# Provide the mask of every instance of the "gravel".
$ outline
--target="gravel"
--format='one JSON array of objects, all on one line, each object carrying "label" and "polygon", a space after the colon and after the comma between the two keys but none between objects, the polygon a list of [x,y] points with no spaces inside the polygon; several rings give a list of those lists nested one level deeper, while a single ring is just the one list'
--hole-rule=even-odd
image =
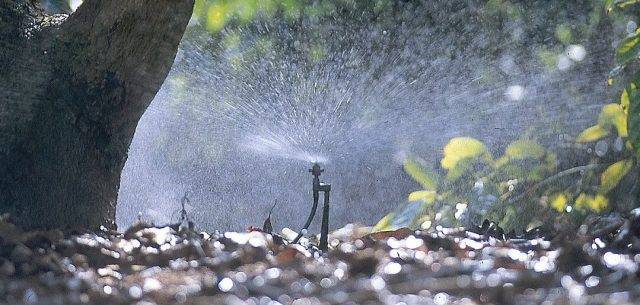
[{"label": "gravel", "polygon": [[367,304],[636,304],[640,302],[640,247],[638,241],[640,213],[631,213],[628,217],[608,222],[608,226],[595,222],[585,230],[591,233],[561,234],[553,237],[533,233],[506,238],[497,226],[485,223],[482,227],[470,229],[438,227],[429,231],[401,230],[368,234],[371,228],[349,225],[330,234],[330,250],[325,253],[316,250],[316,237],[303,238],[300,244],[289,244],[296,233],[286,228],[279,234],[272,234],[253,228],[246,232],[205,233],[197,232],[180,225],[157,227],[140,222],[123,233],[100,230],[95,232],[21,231],[6,217],[0,219],[0,304]]}]

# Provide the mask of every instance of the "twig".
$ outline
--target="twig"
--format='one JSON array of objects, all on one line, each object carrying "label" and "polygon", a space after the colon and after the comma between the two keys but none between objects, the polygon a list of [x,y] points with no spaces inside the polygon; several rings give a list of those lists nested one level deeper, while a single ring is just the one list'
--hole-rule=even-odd
[{"label": "twig", "polygon": [[592,237],[603,237],[612,233],[614,233],[618,230],[625,224],[625,220],[620,220],[603,228],[596,231],[591,234]]}]

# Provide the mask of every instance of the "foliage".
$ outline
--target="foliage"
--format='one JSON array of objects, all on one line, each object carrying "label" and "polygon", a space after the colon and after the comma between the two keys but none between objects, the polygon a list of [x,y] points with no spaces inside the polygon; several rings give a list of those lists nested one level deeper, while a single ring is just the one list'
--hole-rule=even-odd
[{"label": "foliage", "polygon": [[627,7],[631,6],[640,2],[640,1],[636,0],[605,0],[605,8],[608,13],[612,12],[615,9],[623,9]]},{"label": "foliage", "polygon": [[600,193],[606,194],[615,188],[626,175],[627,175],[634,165],[632,159],[625,159],[617,162],[609,166],[601,175],[601,180]]},{"label": "foliage", "polygon": [[[502,156],[494,160],[484,144],[480,141],[469,137],[452,138],[444,148],[440,164],[445,178],[441,178],[417,164],[414,158],[406,158],[404,170],[425,189],[411,193],[406,204],[386,216],[373,230],[397,229],[400,224],[415,228],[425,223],[431,224],[461,225],[478,224],[485,218],[496,221],[509,230],[522,230],[529,226],[543,222],[569,220],[579,224],[589,214],[603,212],[613,208],[621,211],[630,206],[620,203],[621,197],[613,191],[624,185],[638,186],[637,173],[640,154],[640,96],[637,89],[640,79],[638,68],[640,61],[640,30],[636,30],[620,41],[615,50],[616,67],[611,71],[608,85],[622,83],[618,101],[603,106],[597,119],[597,123],[578,134],[575,140],[578,146],[595,150],[596,157],[586,161],[585,164],[557,172],[556,155],[532,139],[520,139],[508,145]],[[640,0],[607,0],[604,4],[605,12],[612,14],[630,8]],[[416,201],[427,205],[418,214],[414,214],[413,221],[395,221],[397,215],[407,212]],[[570,40],[570,30],[560,25],[555,31],[558,40]],[[608,155],[600,150],[613,142],[613,154]],[[636,206],[636,198],[632,198],[632,206]],[[434,189],[432,181],[439,181]],[[427,186],[420,181],[430,181]]]},{"label": "foliage", "polygon": [[[555,169],[555,155],[532,139],[521,139],[510,144],[505,150],[504,154],[495,160],[482,142],[476,139],[467,137],[458,137],[450,140],[443,150],[443,157],[440,162],[442,178],[434,171],[427,170],[425,166],[412,166],[419,163],[413,158],[406,158],[405,169],[410,168],[412,177],[430,177],[429,181],[439,181],[436,188],[427,189],[411,193],[408,198],[409,203],[385,218],[376,226],[375,230],[384,230],[397,229],[399,225],[404,224],[414,228],[419,226],[426,227],[425,223],[430,224],[436,222],[451,225],[477,223],[484,215],[490,215],[503,223],[511,223],[515,229],[520,222],[518,212],[535,210],[537,205],[533,200],[517,204],[509,204],[509,200],[516,191],[540,181]],[[414,218],[410,221],[393,221],[389,219],[414,209],[416,205],[421,205],[421,213],[413,214]],[[448,203],[457,203],[454,208],[447,208]],[[422,172],[416,174],[416,168],[420,168]]]}]

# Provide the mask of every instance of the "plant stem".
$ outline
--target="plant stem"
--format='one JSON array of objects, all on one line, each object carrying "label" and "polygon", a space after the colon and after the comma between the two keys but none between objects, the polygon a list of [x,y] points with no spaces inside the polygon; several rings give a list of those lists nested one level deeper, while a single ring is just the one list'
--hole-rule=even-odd
[{"label": "plant stem", "polygon": [[563,177],[567,176],[584,171],[593,170],[597,169],[606,165],[607,164],[603,164],[595,163],[596,164],[591,164],[580,166],[574,167],[560,172],[534,185],[521,194],[509,199],[508,203],[512,204],[523,199],[526,196],[530,195],[542,187]]}]

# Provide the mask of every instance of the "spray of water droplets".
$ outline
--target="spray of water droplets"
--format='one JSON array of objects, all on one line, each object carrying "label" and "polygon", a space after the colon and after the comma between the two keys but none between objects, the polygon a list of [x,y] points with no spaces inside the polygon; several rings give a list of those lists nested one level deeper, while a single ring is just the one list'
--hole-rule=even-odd
[{"label": "spray of water droplets", "polygon": [[[514,37],[515,44],[494,47],[492,52],[478,51],[491,49],[494,32],[467,18],[475,9],[471,7],[443,14],[436,8],[416,8],[404,3],[390,24],[383,22],[350,22],[350,18],[306,21],[295,27],[284,21],[264,22],[226,32],[222,41],[205,32],[202,20],[193,20],[176,59],[172,72],[140,123],[123,176],[118,208],[118,222],[122,227],[131,222],[138,211],[144,211],[153,221],[168,221],[185,192],[191,197],[195,222],[207,229],[238,229],[261,223],[273,200],[279,200],[274,216],[275,226],[299,227],[310,203],[310,176],[306,170],[312,161],[324,163],[327,170],[322,177],[333,184],[332,227],[355,221],[372,223],[405,199],[407,193],[419,187],[402,172],[402,155],[415,154],[437,165],[442,147],[452,136],[471,136],[481,139],[495,151],[528,130],[535,130],[541,139],[553,138],[559,129],[578,129],[591,123],[605,93],[593,85],[605,78],[589,69],[601,66],[599,51],[576,45],[569,46],[567,60],[560,68],[547,69],[534,59],[536,50],[528,49],[525,33],[537,31],[519,23],[501,30]],[[318,58],[309,60],[310,50],[319,49]]]}]

